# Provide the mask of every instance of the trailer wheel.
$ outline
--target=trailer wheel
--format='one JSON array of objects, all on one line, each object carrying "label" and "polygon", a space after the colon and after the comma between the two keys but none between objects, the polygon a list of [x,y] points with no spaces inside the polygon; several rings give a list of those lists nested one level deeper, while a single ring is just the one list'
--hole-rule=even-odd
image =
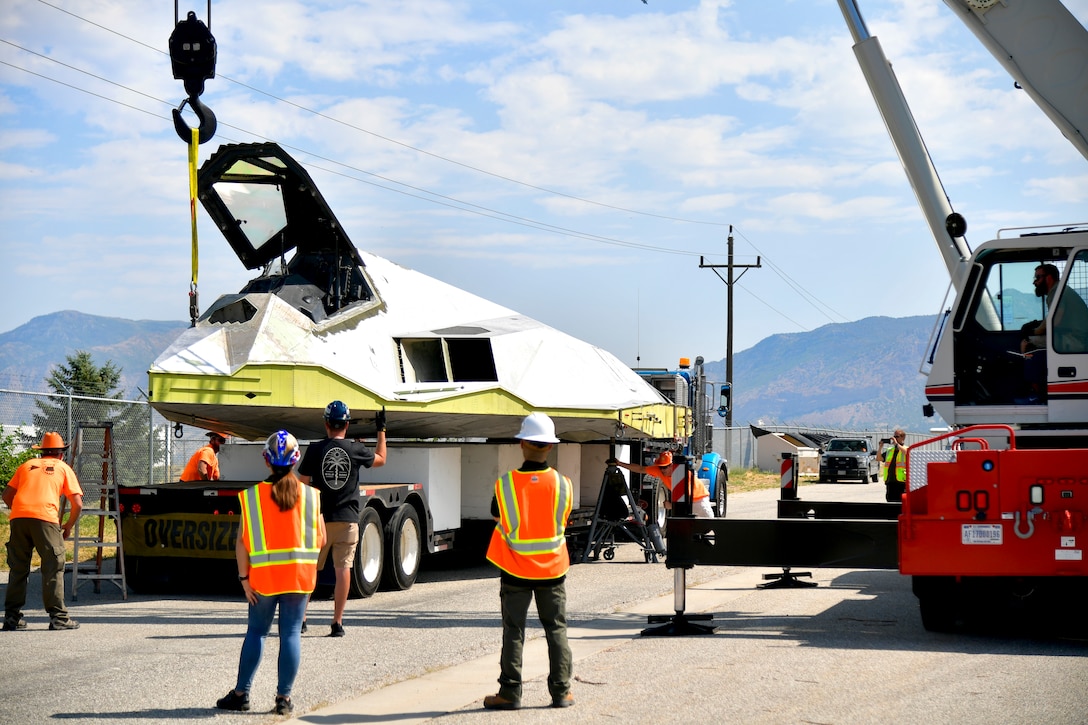
[{"label": "trailer wheel", "polygon": [[385,544],[386,564],[384,574],[385,583],[390,589],[403,590],[410,588],[416,580],[420,567],[422,551],[422,541],[418,515],[412,505],[402,504],[396,510],[386,525],[385,532]]},{"label": "trailer wheel", "polygon": [[375,509],[368,507],[361,512],[359,524],[359,538],[352,570],[350,594],[355,597],[370,597],[376,592],[381,581],[384,560],[383,529],[380,517]]},{"label": "trailer wheel", "polygon": [[726,517],[727,501],[728,472],[724,465],[719,467],[716,478],[714,503],[716,516],[721,519]]}]

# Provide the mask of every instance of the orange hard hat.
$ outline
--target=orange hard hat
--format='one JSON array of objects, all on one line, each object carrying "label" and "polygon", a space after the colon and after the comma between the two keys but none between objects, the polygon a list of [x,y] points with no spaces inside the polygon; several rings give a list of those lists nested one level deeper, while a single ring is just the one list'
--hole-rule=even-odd
[{"label": "orange hard hat", "polygon": [[672,464],[672,453],[669,451],[664,451],[658,455],[653,464],[660,467],[665,467]]},{"label": "orange hard hat", "polygon": [[215,436],[220,438],[224,441],[228,440],[229,434],[223,432],[215,431],[211,431],[205,434],[209,437]]},{"label": "orange hard hat", "polygon": [[48,432],[44,433],[40,444],[31,446],[34,450],[50,450],[63,449],[67,448],[61,435],[56,432]]}]

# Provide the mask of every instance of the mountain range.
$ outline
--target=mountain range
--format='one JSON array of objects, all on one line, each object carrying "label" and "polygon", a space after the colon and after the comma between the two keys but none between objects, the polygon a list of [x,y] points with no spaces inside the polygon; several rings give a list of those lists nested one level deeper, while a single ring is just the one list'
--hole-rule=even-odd
[{"label": "mountain range", "polygon": [[[733,356],[733,425],[801,425],[821,428],[871,430],[899,427],[918,432],[943,423],[937,418],[923,418],[924,378],[918,371],[934,321],[932,317],[919,316],[902,318],[872,317],[853,322],[829,324],[809,332],[772,335]],[[0,388],[33,392],[47,392],[44,382],[53,364],[61,364],[75,351],[87,351],[98,366],[111,361],[122,370],[121,390],[126,398],[138,399],[146,388],[148,366],[189,324],[184,322],[135,320],[89,315],[72,310],[42,315],[9,332],[0,333]],[[709,381],[725,381],[725,359],[704,363]]]}]

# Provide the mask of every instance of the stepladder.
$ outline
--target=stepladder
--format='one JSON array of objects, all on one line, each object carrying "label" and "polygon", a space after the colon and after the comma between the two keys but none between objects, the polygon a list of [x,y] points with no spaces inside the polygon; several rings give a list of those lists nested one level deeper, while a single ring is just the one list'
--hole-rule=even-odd
[{"label": "stepladder", "polygon": [[[93,583],[94,593],[100,593],[103,580],[120,588],[123,600],[127,597],[113,428],[112,421],[81,421],[77,425],[71,452],[71,466],[75,472],[83,490],[83,507],[80,520],[72,530],[71,538],[73,549],[71,598],[77,600],[81,583]],[[89,526],[84,525],[84,518],[94,519]]]},{"label": "stepladder", "polygon": [[638,545],[642,550],[647,563],[656,563],[665,550],[660,531],[655,523],[638,504],[632,488],[617,466],[609,466],[605,471],[597,502],[587,536],[586,544],[578,560],[582,562],[596,560],[602,556],[606,560],[612,560],[620,537]]}]

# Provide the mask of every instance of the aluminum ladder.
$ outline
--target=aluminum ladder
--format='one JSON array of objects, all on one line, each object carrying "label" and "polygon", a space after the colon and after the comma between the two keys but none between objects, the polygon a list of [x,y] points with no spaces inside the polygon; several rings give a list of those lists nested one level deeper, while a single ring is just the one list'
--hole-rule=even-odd
[{"label": "aluminum ladder", "polygon": [[[99,593],[101,581],[108,581],[119,587],[123,599],[127,600],[127,595],[122,540],[122,533],[113,436],[113,422],[84,421],[78,422],[71,457],[71,465],[84,492],[81,518],[89,516],[98,517],[97,525],[91,535],[84,535],[78,521],[72,532],[73,552],[71,596],[73,600],[78,599],[78,590],[81,580],[93,581],[95,593]],[[103,572],[107,548],[116,551],[114,573]],[[81,549],[94,548],[94,557],[81,563]],[[112,532],[106,522],[112,522]]]}]

